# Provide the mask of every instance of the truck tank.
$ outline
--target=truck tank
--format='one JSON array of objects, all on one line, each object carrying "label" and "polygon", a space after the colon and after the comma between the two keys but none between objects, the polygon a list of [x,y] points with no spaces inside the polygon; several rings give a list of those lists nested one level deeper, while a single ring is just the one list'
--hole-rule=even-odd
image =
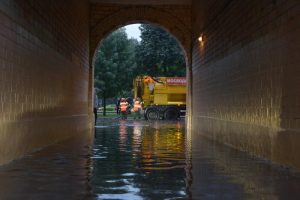
[{"label": "truck tank", "polygon": [[138,97],[142,99],[144,103],[144,111],[145,119],[154,120],[162,119],[171,120],[177,119],[185,115],[186,105],[186,77],[159,77],[143,76],[139,76],[134,79],[134,97],[136,98]]}]

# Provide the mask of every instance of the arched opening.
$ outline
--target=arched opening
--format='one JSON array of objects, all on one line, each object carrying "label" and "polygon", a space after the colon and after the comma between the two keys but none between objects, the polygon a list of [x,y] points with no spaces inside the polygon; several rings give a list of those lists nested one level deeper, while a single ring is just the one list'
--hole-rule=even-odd
[{"label": "arched opening", "polygon": [[[186,104],[189,109],[190,103],[189,105],[190,89],[190,77],[188,76],[190,68],[189,65],[189,58],[188,53],[184,47],[181,41],[166,28],[163,26],[156,23],[149,23],[149,21],[139,21],[138,20],[139,24],[143,24],[146,26],[155,27],[162,33],[168,37],[172,44],[174,43],[173,52],[178,51],[178,56],[173,57],[174,60],[179,59],[178,57],[182,58],[182,66],[184,73],[174,72],[179,69],[178,66],[175,66],[176,69],[173,69],[174,73],[170,72],[171,69],[165,70],[164,73],[154,73],[144,72],[145,71],[150,71],[146,69],[152,68],[148,64],[146,68],[140,62],[137,68],[144,67],[144,68],[143,73],[137,74],[135,75],[145,75],[156,76],[165,77],[176,77],[183,76],[187,78],[182,81],[188,82],[186,84],[186,96],[183,96],[184,100],[176,100],[176,98],[179,98],[179,94],[172,95],[173,100],[174,104],[183,104],[183,103],[179,103],[184,101],[185,104],[180,107],[170,108],[167,107],[157,115],[158,118],[167,119],[172,119],[172,114],[177,113],[178,111],[178,116],[186,111]],[[132,22],[128,22],[122,25],[116,25],[111,31],[106,33],[98,42],[97,47],[93,53],[92,64],[93,75],[94,73],[96,60],[98,51],[104,39],[108,37],[113,33],[123,27],[137,23],[137,21]],[[172,61],[168,60],[170,61],[166,64],[162,61],[161,67],[168,68],[170,66],[166,66]],[[159,59],[163,60],[163,56],[155,59]],[[147,120],[147,113],[145,113],[145,117]],[[182,87],[180,83],[178,88]],[[171,54],[170,50],[167,54]],[[170,79],[166,78],[166,82]],[[129,81],[133,81],[133,76],[132,80]],[[150,60],[152,59],[150,56]],[[158,109],[161,110],[161,108]],[[164,44],[167,45],[169,44]],[[141,46],[143,45],[138,45]],[[167,103],[170,104],[172,103]]]},{"label": "arched opening", "polygon": [[189,66],[188,64],[190,63],[189,52],[188,50],[176,35],[173,34],[169,29],[164,26],[160,24],[145,20],[140,20],[142,21],[130,21],[126,23],[118,25],[113,26],[113,27],[100,38],[98,38],[97,44],[95,48],[93,49],[92,50],[92,57],[91,55],[92,61],[92,66],[94,69],[96,55],[96,51],[99,47],[104,39],[113,32],[120,28],[130,25],[137,24],[148,24],[154,26],[156,26],[163,30],[169,34],[176,40],[182,51],[183,52],[186,64],[186,68],[190,67]]},{"label": "arched opening", "polygon": [[[89,94],[89,103],[90,113],[92,113],[93,98],[94,74],[93,68],[94,62],[94,53],[100,42],[110,33],[120,27],[123,26],[135,23],[148,23],[158,25],[174,36],[184,51],[186,63],[187,85],[187,116],[186,120],[187,128],[191,130],[192,114],[192,66],[191,68],[192,61],[191,50],[192,52],[191,31],[191,26],[189,18],[181,18],[166,9],[159,9],[155,7],[141,6],[130,6],[125,9],[118,9],[118,6],[113,8],[117,9],[107,13],[105,15],[99,11],[103,9],[103,5],[99,5],[95,4],[91,9],[92,17],[90,20],[90,59]],[[183,7],[177,11],[184,12],[190,9],[187,7]],[[190,12],[185,12],[188,17]]]}]

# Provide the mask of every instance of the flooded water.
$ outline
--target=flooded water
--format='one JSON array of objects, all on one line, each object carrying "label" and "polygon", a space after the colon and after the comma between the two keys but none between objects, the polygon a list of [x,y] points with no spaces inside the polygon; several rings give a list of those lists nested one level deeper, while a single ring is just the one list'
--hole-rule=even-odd
[{"label": "flooded water", "polygon": [[102,199],[145,200],[176,199],[269,199],[275,200],[284,199],[300,199],[300,177],[279,169],[263,160],[252,157],[247,154],[194,135],[186,132],[183,121],[167,122],[153,122],[126,120],[99,120],[93,141],[88,138],[78,138],[62,142],[22,158],[0,168],[0,200],[31,199],[35,200],[70,199],[84,199],[93,200]]},{"label": "flooded water", "polygon": [[93,186],[93,192],[100,199],[126,199],[130,200],[149,199],[179,199],[187,197],[186,190],[185,175],[186,160],[185,149],[184,128],[180,122],[158,123],[147,123],[140,121],[120,121],[117,126],[101,126],[97,128],[96,135],[93,161],[93,175],[91,183]]}]

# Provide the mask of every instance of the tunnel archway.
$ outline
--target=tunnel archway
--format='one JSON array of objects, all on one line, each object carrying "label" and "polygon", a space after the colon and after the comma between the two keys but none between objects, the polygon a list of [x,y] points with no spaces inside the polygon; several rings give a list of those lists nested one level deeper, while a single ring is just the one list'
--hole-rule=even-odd
[{"label": "tunnel archway", "polygon": [[[119,8],[118,10],[108,14],[100,17],[96,14],[98,10],[97,6],[93,6],[91,12],[93,17],[90,21],[90,50],[91,56],[96,49],[100,41],[104,38],[110,33],[120,27],[136,23],[145,23],[154,24],[159,26],[164,29],[168,32],[175,37],[184,50],[188,61],[190,61],[191,45],[191,31],[190,24],[186,24],[188,23],[179,18],[175,15],[160,9],[151,7],[139,6],[135,6],[127,7],[124,9]],[[99,10],[103,9],[103,6],[99,7]]]},{"label": "tunnel archway", "polygon": [[189,64],[190,59],[188,50],[184,47],[183,43],[175,35],[163,26],[159,24],[153,23],[149,21],[128,21],[126,23],[114,26],[114,28],[108,32],[104,34],[101,38],[99,37],[98,37],[99,39],[97,44],[94,48],[90,49],[94,51],[91,52],[91,67],[94,68],[96,53],[97,50],[101,44],[104,39],[109,35],[120,28],[130,25],[137,24],[148,24],[152,26],[155,26],[163,30],[168,33],[171,37],[175,39],[180,48],[183,53],[185,60],[187,70],[189,67],[188,62]]},{"label": "tunnel archway", "polygon": [[[187,128],[191,128],[191,122],[192,110],[191,105],[192,85],[191,52],[191,28],[189,20],[185,21],[169,11],[162,9],[147,6],[127,6],[126,9],[115,6],[113,10],[110,6],[111,13],[105,15],[97,14],[98,10],[103,10],[103,5],[98,5],[96,4],[91,7],[91,16],[94,16],[90,20],[90,69],[89,92],[90,101],[89,102],[90,108],[92,108],[93,102],[94,70],[95,53],[97,48],[103,39],[116,29],[128,25],[138,23],[144,23],[156,25],[172,35],[177,41],[184,53],[186,64],[187,90]],[[189,6],[186,10],[190,10]]]}]

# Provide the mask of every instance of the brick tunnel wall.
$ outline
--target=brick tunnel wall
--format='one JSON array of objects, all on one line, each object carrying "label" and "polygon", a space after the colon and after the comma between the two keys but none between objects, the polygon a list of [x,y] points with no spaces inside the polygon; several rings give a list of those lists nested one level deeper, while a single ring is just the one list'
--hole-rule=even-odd
[{"label": "brick tunnel wall", "polygon": [[23,0],[0,1],[0,120],[0,165],[33,150],[80,133],[88,128],[88,113],[89,53],[88,28],[89,6],[86,0],[76,1],[68,0],[64,1],[56,0],[39,1]]},{"label": "brick tunnel wall", "polygon": [[[293,0],[284,1],[280,0],[248,1],[230,0],[217,0],[213,1],[194,1],[193,10],[193,105],[193,130],[219,141],[266,158],[287,166],[300,169],[300,153],[299,149],[300,139],[300,108],[299,98],[300,90],[300,76],[299,63],[300,41],[299,37],[300,33],[300,2]],[[197,37],[203,33],[204,43],[197,42]]]},{"label": "brick tunnel wall", "polygon": [[136,23],[150,23],[161,27],[174,36],[185,52],[188,62],[190,58],[191,41],[191,6],[187,5],[130,5],[118,4],[90,3],[90,50],[91,56],[92,58],[97,47],[103,39],[118,28],[129,24]]}]

